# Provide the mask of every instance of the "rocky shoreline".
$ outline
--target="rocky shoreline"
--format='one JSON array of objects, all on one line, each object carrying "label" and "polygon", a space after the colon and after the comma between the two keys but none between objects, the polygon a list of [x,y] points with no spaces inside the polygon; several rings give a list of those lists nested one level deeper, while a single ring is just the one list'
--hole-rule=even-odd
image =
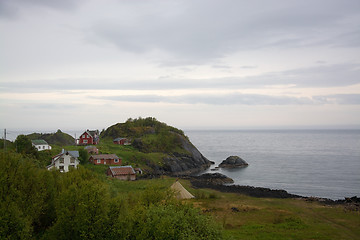
[{"label": "rocky shoreline", "polygon": [[236,185],[227,185],[232,179],[225,176],[225,175],[219,173],[211,174],[209,173],[198,176],[192,176],[187,178],[191,183],[194,188],[208,188],[216,190],[221,192],[234,193],[242,194],[254,197],[265,198],[281,198],[283,199],[288,198],[299,199],[303,199],[307,201],[314,201],[325,204],[330,205],[343,204],[348,210],[355,211],[360,211],[360,198],[356,196],[349,198],[334,200],[326,198],[312,197],[307,197],[289,193],[284,190],[274,189],[259,187]]}]

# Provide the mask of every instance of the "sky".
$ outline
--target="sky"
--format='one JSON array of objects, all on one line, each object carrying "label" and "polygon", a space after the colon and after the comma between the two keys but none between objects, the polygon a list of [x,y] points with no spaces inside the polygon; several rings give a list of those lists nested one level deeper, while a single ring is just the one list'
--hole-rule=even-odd
[{"label": "sky", "polygon": [[0,0],[0,127],[15,130],[34,129],[46,131],[61,129],[102,129],[131,118],[144,117],[153,117],[172,126],[183,129],[339,128],[360,128],[360,0],[323,0],[305,1],[283,0],[216,0],[78,0]]}]

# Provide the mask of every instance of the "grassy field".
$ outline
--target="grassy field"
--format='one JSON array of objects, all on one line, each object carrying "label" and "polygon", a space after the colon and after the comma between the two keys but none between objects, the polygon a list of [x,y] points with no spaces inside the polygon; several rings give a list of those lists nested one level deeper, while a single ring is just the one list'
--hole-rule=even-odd
[{"label": "grassy field", "polygon": [[[186,180],[180,180],[184,187],[193,194],[197,198],[189,200],[185,200],[201,210],[204,214],[211,215],[219,224],[223,226],[225,235],[231,239],[343,239],[360,239],[360,213],[355,211],[349,211],[342,205],[330,206],[321,204],[317,202],[311,202],[300,199],[281,199],[259,198],[250,197],[243,195],[231,193],[224,193],[208,189],[196,189],[192,188],[190,182]],[[167,189],[175,182],[176,178],[164,177],[158,179],[130,181],[123,181],[107,178],[106,180],[114,193],[128,194],[145,190],[153,187]],[[92,169],[101,175],[105,170],[104,166],[96,166],[88,165],[88,168]]]},{"label": "grassy field", "polygon": [[231,193],[222,193],[214,190],[206,189],[192,189],[189,183],[182,181],[189,191],[199,197],[197,199],[191,200],[195,206],[201,209],[205,213],[214,217],[224,228],[226,235],[231,236],[235,239],[340,239],[360,239],[360,212],[347,210],[344,205],[338,205],[334,206],[324,205],[317,202],[310,202],[303,199],[281,199],[259,198],[250,197],[243,195]]}]

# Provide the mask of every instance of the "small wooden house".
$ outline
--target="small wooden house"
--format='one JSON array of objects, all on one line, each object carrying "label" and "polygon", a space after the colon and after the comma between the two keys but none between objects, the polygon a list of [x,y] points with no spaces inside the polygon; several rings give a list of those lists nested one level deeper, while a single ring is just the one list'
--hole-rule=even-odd
[{"label": "small wooden house", "polygon": [[117,138],[113,140],[114,145],[115,144],[122,145],[130,145],[130,143],[129,139],[125,138]]},{"label": "small wooden house", "polygon": [[33,140],[31,141],[33,146],[39,151],[47,150],[51,150],[51,146],[44,140],[43,139],[39,139],[37,140]]},{"label": "small wooden house", "polygon": [[132,180],[130,181],[136,180],[136,175],[135,171],[132,166],[110,166],[107,170],[107,175],[121,180]]},{"label": "small wooden house", "polygon": [[95,145],[99,143],[99,132],[98,130],[94,130],[90,131],[91,130],[86,130],[80,137],[78,140],[78,144],[81,145]]},{"label": "small wooden house", "polygon": [[98,149],[94,146],[90,146],[92,145],[88,146],[85,146],[84,149],[90,154],[98,154]]},{"label": "small wooden house", "polygon": [[122,160],[115,154],[100,154],[96,155],[91,155],[89,159],[90,162],[96,165],[104,164],[105,165],[121,165]]}]

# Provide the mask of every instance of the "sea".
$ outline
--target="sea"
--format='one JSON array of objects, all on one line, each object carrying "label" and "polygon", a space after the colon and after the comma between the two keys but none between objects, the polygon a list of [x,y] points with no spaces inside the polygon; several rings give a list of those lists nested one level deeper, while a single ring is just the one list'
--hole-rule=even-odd
[{"label": "sea", "polygon": [[[360,196],[360,130],[240,130],[234,131],[192,130],[184,132],[191,141],[204,156],[215,163],[212,167],[205,171],[209,173],[219,172],[233,179],[235,184],[286,190],[290,193],[305,196],[309,196],[333,199],[343,199],[347,197]],[[232,155],[238,156],[245,160],[250,166],[237,169],[222,169],[214,170],[223,160]]]}]

